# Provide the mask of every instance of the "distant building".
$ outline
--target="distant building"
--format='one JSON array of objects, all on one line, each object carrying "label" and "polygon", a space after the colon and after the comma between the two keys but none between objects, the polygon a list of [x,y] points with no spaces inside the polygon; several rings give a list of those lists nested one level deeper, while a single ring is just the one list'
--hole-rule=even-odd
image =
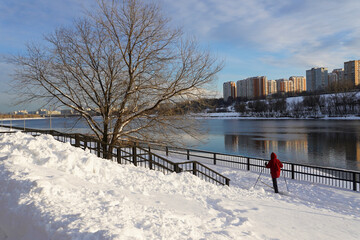
[{"label": "distant building", "polygon": [[265,97],[268,93],[268,84],[267,77],[265,76],[259,76],[255,77],[252,77],[242,80],[237,81],[238,93],[238,97],[254,98]]},{"label": "distant building", "polygon": [[24,115],[28,114],[28,111],[26,110],[17,110],[19,111],[14,111],[13,114],[18,115]]},{"label": "distant building", "polygon": [[313,68],[309,70],[306,71],[306,85],[307,91],[312,91],[321,90],[325,89],[328,85],[328,69],[323,67],[319,67],[321,68]]},{"label": "distant building", "polygon": [[39,111],[29,111],[29,114],[38,115],[39,113]]},{"label": "distant building", "polygon": [[44,115],[59,115],[62,113],[59,111],[55,110],[51,111],[46,109],[41,109],[37,111],[39,113],[37,114]]},{"label": "distant building", "polygon": [[70,115],[74,114],[74,110],[72,109],[64,109],[60,111],[61,113],[61,115]]},{"label": "distant building", "polygon": [[62,113],[59,111],[55,110],[49,111],[51,110],[47,111],[47,115],[59,115]]},{"label": "distant building", "polygon": [[288,81],[290,80],[283,78],[285,79],[278,79],[274,81],[276,81],[277,91],[277,92],[282,93],[292,92],[293,88],[293,82]]},{"label": "distant building", "polygon": [[235,99],[236,97],[236,87],[235,82],[228,81],[230,82],[225,82],[223,85],[223,93],[224,101],[228,101],[228,98],[231,97]]},{"label": "distant building", "polygon": [[248,82],[245,80],[240,80],[236,82],[237,97],[247,98],[247,86]]},{"label": "distant building", "polygon": [[306,85],[306,78],[302,76],[291,76],[289,79],[289,81],[293,82],[293,90],[291,91],[296,92],[302,92],[307,90]]},{"label": "distant building", "polygon": [[277,84],[275,80],[268,80],[268,95],[271,95],[277,93]]},{"label": "distant building", "polygon": [[332,72],[333,73],[328,73],[328,82],[330,86],[331,84],[339,82],[338,77],[338,75],[337,74]]},{"label": "distant building", "polygon": [[40,109],[39,111],[38,109],[38,114],[43,115],[47,115],[47,111],[49,110],[46,109]]},{"label": "distant building", "polygon": [[[336,79],[334,79],[338,82],[343,82],[344,80],[344,69],[342,68],[338,68],[340,69],[335,69],[331,72],[335,74],[336,74]],[[329,81],[330,83],[330,80]]]},{"label": "distant building", "polygon": [[250,91],[250,97],[256,98],[260,97],[264,97],[268,94],[267,83],[267,78],[266,76],[262,76],[260,77],[254,77],[250,78],[251,85],[252,87],[252,91]]},{"label": "distant building", "polygon": [[355,86],[360,84],[360,78],[359,80],[360,74],[360,60],[354,60],[352,61],[344,62],[344,80],[347,81],[352,82]]}]

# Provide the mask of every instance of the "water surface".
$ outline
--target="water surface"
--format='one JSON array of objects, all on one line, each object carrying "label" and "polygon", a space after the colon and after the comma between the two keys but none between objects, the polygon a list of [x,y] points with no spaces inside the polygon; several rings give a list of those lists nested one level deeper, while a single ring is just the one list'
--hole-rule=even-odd
[{"label": "water surface", "polygon": [[[354,170],[360,170],[360,121],[356,120],[252,120],[228,119],[202,119],[203,128],[208,130],[204,142],[200,142],[189,141],[189,146],[196,144],[195,148],[208,151],[225,153],[255,157],[264,158],[269,158],[271,152],[275,152],[281,160],[292,162],[349,169]],[[51,128],[63,132],[78,132],[85,133],[89,131],[85,123],[75,118],[51,118]],[[31,128],[50,128],[50,119],[40,119],[36,120],[26,120],[25,126]],[[23,127],[25,121],[21,120],[12,121],[13,126]],[[9,124],[9,121],[1,121],[5,124]]]}]

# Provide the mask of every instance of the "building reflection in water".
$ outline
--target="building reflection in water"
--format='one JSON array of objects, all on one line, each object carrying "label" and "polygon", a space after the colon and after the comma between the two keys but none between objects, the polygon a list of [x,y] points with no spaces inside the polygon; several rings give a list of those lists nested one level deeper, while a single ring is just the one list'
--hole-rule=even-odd
[{"label": "building reflection in water", "polygon": [[302,163],[321,166],[331,166],[345,168],[353,168],[355,164],[359,170],[360,168],[360,142],[356,135],[357,134],[345,134],[337,132],[338,133],[310,133],[302,136],[303,139],[292,139],[286,140],[282,137],[277,136],[270,139],[263,136],[256,136],[251,134],[237,135],[224,135],[225,146],[225,150],[232,153],[246,156],[250,156],[264,158],[268,158],[271,152],[275,152],[285,161]]},{"label": "building reflection in water", "polygon": [[[214,120],[213,124],[217,127],[213,132],[217,136],[223,134],[224,147],[222,149],[229,153],[246,156],[263,158],[268,159],[272,151],[277,153],[281,160],[290,162],[332,167],[360,170],[360,121],[300,120]],[[215,143],[221,148],[219,142]]]},{"label": "building reflection in water", "polygon": [[258,153],[257,157],[258,156],[266,157],[272,152],[293,153],[290,155],[295,156],[299,154],[306,156],[308,155],[308,143],[307,139],[295,140],[286,140],[288,141],[280,140],[272,140],[262,139],[258,137],[246,135],[225,135],[225,150],[229,152],[238,153],[245,152],[252,153]]}]

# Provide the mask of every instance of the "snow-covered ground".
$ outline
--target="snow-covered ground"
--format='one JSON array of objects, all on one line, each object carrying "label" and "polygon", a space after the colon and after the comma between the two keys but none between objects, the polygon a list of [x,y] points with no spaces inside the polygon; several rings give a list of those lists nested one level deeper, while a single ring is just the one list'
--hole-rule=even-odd
[{"label": "snow-covered ground", "polygon": [[[286,189],[283,179],[279,179],[279,188],[284,194],[274,194],[270,188],[260,182],[254,189],[253,186],[259,174],[226,168],[215,167],[224,175],[231,179],[231,187],[217,186],[203,181],[188,173],[165,175],[159,172],[129,165],[121,165],[101,159],[90,153],[73,147],[68,143],[61,143],[46,135],[35,138],[19,132],[15,134],[0,134],[0,239],[47,239],[220,239],[358,239],[360,232],[360,193],[318,185],[288,180],[289,193]],[[261,179],[265,184],[272,182],[266,173]]]}]

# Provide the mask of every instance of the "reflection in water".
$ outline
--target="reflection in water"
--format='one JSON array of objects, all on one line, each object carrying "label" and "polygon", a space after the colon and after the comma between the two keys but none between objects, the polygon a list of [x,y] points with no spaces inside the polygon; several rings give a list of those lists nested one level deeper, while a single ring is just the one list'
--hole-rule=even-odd
[{"label": "reflection in water", "polygon": [[291,140],[287,141],[281,140],[280,141],[276,140],[260,140],[251,136],[231,135],[225,135],[225,150],[229,152],[239,152],[243,149],[252,148],[254,152],[260,152],[266,157],[270,156],[271,152],[286,152],[291,153],[294,155],[308,155],[308,144],[307,140]]},{"label": "reflection in water", "polygon": [[[224,143],[225,151],[241,155],[265,158],[268,159],[272,151],[276,152],[280,158],[284,161],[334,167],[344,168],[356,170],[360,170],[360,122],[356,121],[314,121],[304,120],[300,121],[292,120],[283,121],[265,120],[260,121],[236,120],[239,122],[227,122],[224,126],[228,133],[224,135]],[[233,127],[233,134],[231,134],[231,127]]]}]

